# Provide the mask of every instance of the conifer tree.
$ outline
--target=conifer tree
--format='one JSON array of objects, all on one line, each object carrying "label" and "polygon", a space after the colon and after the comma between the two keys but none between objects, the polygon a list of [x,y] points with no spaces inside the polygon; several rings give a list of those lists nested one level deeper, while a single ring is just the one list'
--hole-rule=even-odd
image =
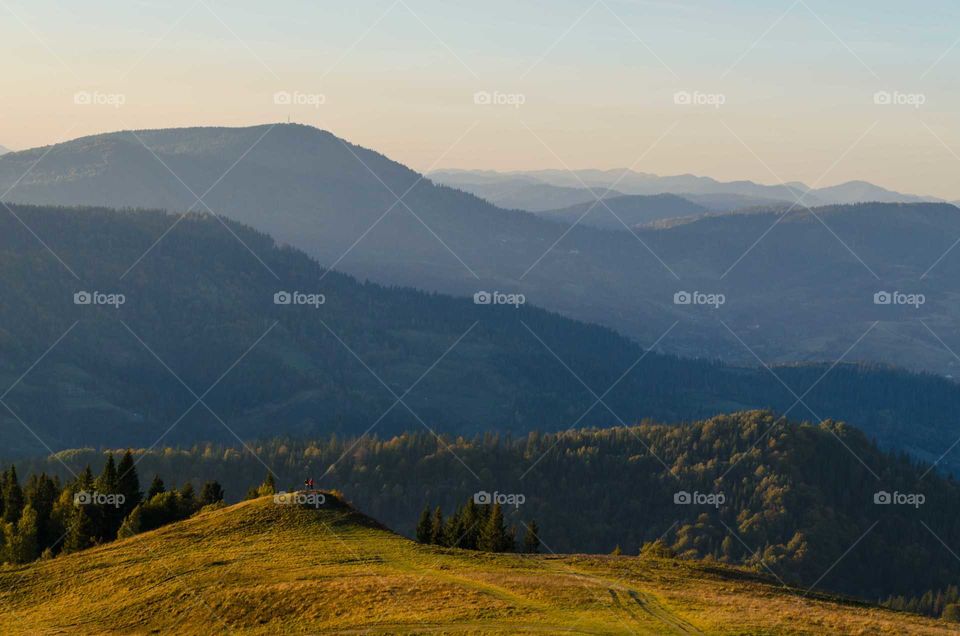
[{"label": "conifer tree", "polygon": [[207,481],[201,490],[200,501],[201,506],[204,506],[218,503],[224,501],[224,491],[221,485],[216,481]]},{"label": "conifer tree", "polygon": [[430,533],[430,543],[436,545],[443,545],[444,537],[444,522],[441,508],[437,505],[432,518]]},{"label": "conifer tree", "polygon": [[523,544],[523,552],[529,554],[534,554],[539,552],[540,543],[539,532],[539,528],[536,521],[531,521],[529,525],[527,526]]},{"label": "conifer tree", "polygon": [[75,513],[72,517],[71,521],[64,544],[64,551],[69,553],[85,549],[91,546],[94,542],[94,525],[92,520],[86,510],[86,506],[78,506]]},{"label": "conifer tree", "polygon": [[505,552],[511,548],[509,536],[505,527],[503,512],[500,504],[494,503],[490,509],[490,513],[484,525],[481,530],[478,540],[478,549],[490,552]]},{"label": "conifer tree", "polygon": [[157,495],[166,492],[165,484],[159,475],[155,475],[147,492],[146,501],[150,500]]},{"label": "conifer tree", "polygon": [[24,499],[22,490],[17,477],[15,466],[11,466],[5,477],[2,490],[4,503],[3,514],[2,520],[9,523],[16,523],[19,519],[24,506]]},{"label": "conifer tree", "polygon": [[140,484],[133,457],[131,452],[127,449],[117,467],[118,477],[118,492],[126,497],[122,508],[124,516],[128,515],[136,506],[140,504],[143,498],[143,494],[140,490]]},{"label": "conifer tree", "polygon": [[431,525],[432,523],[429,505],[426,505],[422,511],[416,527],[416,538],[419,543],[424,544],[429,544],[431,541]]}]

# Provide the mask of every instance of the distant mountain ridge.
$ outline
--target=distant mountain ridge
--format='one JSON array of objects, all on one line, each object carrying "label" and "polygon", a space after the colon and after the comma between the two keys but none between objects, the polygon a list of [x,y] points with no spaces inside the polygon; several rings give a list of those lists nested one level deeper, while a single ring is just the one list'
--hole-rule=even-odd
[{"label": "distant mountain ridge", "polygon": [[478,184],[496,197],[497,187],[521,179],[533,184],[539,183],[557,187],[602,189],[612,187],[625,194],[674,194],[679,195],[743,197],[749,202],[775,201],[792,203],[802,196],[802,203],[807,207],[864,202],[895,202],[899,203],[940,202],[942,199],[900,193],[863,181],[852,181],[828,187],[812,188],[800,182],[791,182],[779,185],[765,185],[745,180],[729,182],[722,182],[712,178],[692,174],[664,176],[627,170],[544,170],[500,172],[481,170],[434,170],[428,175],[438,182],[472,191]]},{"label": "distant mountain ridge", "polygon": [[4,146],[0,145],[0,156],[7,154],[11,152],[12,151]]}]

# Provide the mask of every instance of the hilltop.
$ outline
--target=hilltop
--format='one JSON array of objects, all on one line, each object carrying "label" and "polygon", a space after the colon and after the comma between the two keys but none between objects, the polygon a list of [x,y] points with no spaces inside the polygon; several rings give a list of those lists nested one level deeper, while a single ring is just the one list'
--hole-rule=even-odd
[{"label": "hilltop", "polygon": [[638,557],[498,555],[422,546],[394,534],[329,493],[323,507],[277,505],[271,496],[201,513],[186,521],[86,551],[3,571],[0,575],[0,631],[7,634],[81,632],[102,634],[205,633],[273,634],[280,633],[450,633],[711,634],[774,633],[809,634],[948,634],[946,624],[784,587],[777,582],[741,569],[648,556]]}]

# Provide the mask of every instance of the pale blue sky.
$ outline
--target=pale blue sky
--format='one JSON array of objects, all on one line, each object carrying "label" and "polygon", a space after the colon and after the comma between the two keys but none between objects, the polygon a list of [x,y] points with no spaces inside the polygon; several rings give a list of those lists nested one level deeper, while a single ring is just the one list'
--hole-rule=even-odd
[{"label": "pale blue sky", "polygon": [[[191,1],[177,2],[2,0],[0,7],[0,50],[6,82],[0,109],[0,144],[19,149],[109,129],[198,125],[245,125],[294,118],[370,147],[423,171],[434,166],[515,169],[550,167],[627,167],[664,174],[691,172],[724,179],[797,180],[828,185],[850,179],[865,179],[902,190],[960,199],[956,175],[960,166],[960,90],[954,80],[960,70],[960,4],[945,2],[828,2],[823,0],[711,2],[622,1],[478,2],[403,0],[332,2]],[[522,96],[522,106],[474,104],[477,91]],[[678,91],[722,97],[722,106],[674,103]],[[91,104],[75,104],[76,93],[123,97],[119,108],[105,96]],[[913,103],[875,104],[875,92],[885,91]],[[301,103],[276,105],[273,95],[280,90],[300,96]]]}]

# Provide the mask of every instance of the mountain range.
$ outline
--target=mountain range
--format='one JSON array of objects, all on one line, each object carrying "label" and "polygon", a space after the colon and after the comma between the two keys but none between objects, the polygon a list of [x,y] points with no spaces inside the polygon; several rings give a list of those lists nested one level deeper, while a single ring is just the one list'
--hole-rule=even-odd
[{"label": "mountain range", "polygon": [[538,211],[544,209],[533,201],[534,208],[524,206],[526,193],[534,190],[521,189],[520,185],[561,188],[571,200],[568,204],[592,202],[608,188],[619,194],[647,195],[672,194],[686,197],[715,211],[722,211],[766,205],[793,204],[801,197],[805,206],[816,206],[870,202],[912,203],[941,201],[935,198],[900,193],[863,181],[852,181],[828,187],[813,188],[797,181],[778,185],[766,185],[748,181],[723,182],[707,177],[691,175],[662,176],[625,169],[608,170],[542,170],[503,172],[475,170],[439,170],[430,172],[428,176],[435,181],[476,194],[504,207]]},{"label": "mountain range", "polygon": [[[5,275],[0,280],[0,381],[4,387],[0,441],[8,457],[86,445],[122,447],[259,437],[282,434],[297,436],[428,430],[455,435],[494,431],[522,435],[530,431],[629,424],[645,419],[678,422],[741,409],[768,408],[807,419],[837,418],[856,426],[888,448],[900,449],[953,473],[960,463],[950,451],[956,435],[951,423],[960,407],[960,385],[942,378],[856,364],[797,364],[769,369],[678,358],[646,349],[609,329],[572,320],[523,303],[503,304],[382,286],[326,270],[302,252],[275,244],[269,236],[209,214],[174,215],[157,211],[10,206],[10,214],[0,215],[0,254]],[[159,246],[155,241],[180,218]]]},{"label": "mountain range", "polygon": [[[958,299],[952,285],[960,270],[953,246],[960,235],[958,208],[943,203],[877,203],[789,209],[786,204],[741,214],[705,215],[677,224],[611,232],[499,208],[469,193],[440,185],[375,152],[311,127],[281,124],[238,129],[208,128],[120,132],[88,137],[50,147],[12,153],[0,158],[0,189],[9,201],[59,205],[93,205],[210,211],[248,225],[308,253],[324,266],[382,283],[468,296],[485,290],[524,294],[530,303],[579,319],[611,327],[647,346],[657,341],[675,320],[681,323],[658,347],[686,356],[717,357],[739,364],[848,359],[878,361],[952,376],[956,368]],[[786,186],[728,186],[724,197],[783,196]],[[925,294],[923,306],[874,305],[875,293]],[[675,303],[693,292],[725,296],[723,306]],[[588,171],[579,175],[591,187],[610,182],[618,172]],[[543,171],[532,174],[565,187],[576,180],[567,173]],[[710,190],[712,179],[677,177],[687,189]],[[134,266],[134,271],[165,248],[166,228],[157,232],[158,245]],[[600,205],[590,215],[594,221],[624,226]],[[653,178],[638,174],[616,184],[638,189]]]}]

